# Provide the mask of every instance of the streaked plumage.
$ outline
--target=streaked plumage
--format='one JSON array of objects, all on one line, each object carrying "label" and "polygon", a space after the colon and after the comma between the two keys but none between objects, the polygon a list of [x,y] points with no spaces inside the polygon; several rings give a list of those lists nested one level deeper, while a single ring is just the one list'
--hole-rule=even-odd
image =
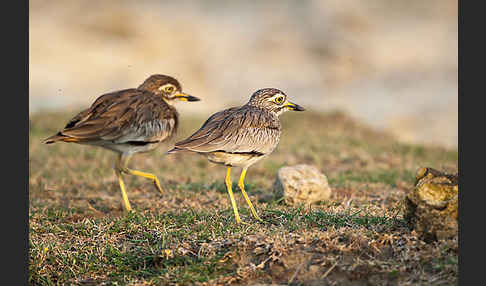
[{"label": "streaked plumage", "polygon": [[192,151],[207,157],[209,161],[227,166],[227,174],[226,183],[232,202],[237,222],[241,222],[233,198],[229,176],[231,167],[239,167],[243,168],[239,186],[255,218],[260,219],[254,210],[244,190],[243,182],[247,168],[271,153],[277,147],[281,133],[281,125],[278,116],[286,110],[304,111],[302,107],[287,101],[287,97],[282,91],[272,88],[265,88],[257,91],[253,94],[248,103],[240,107],[233,107],[214,114],[206,120],[199,130],[186,139],[176,143],[174,148],[168,154],[183,151]]},{"label": "streaked plumage", "polygon": [[65,127],[55,135],[45,140],[47,144],[59,141],[75,142],[80,144],[97,145],[120,153],[134,153],[153,150],[161,142],[173,135],[178,125],[178,114],[175,108],[167,104],[162,98],[149,91],[136,89],[127,89],[103,95],[98,98],[89,109],[83,111],[69,121]]},{"label": "streaked plumage", "polygon": [[279,142],[281,131],[281,125],[276,115],[263,109],[256,107],[246,105],[240,108],[232,108],[216,113],[194,134],[185,140],[176,143],[175,148],[187,150],[205,154],[210,161],[223,164],[227,166],[242,167],[246,167],[259,160],[264,156],[271,153]]},{"label": "streaked plumage", "polygon": [[[70,120],[63,129],[56,134],[44,140],[47,145],[59,141],[98,146],[111,150],[120,154],[116,169],[119,180],[122,172],[145,177],[153,179],[158,189],[162,190],[157,178],[151,174],[128,169],[126,165],[130,156],[136,153],[151,151],[175,134],[178,126],[178,114],[172,104],[175,100],[192,101],[198,101],[198,98],[182,93],[182,88],[178,81],[170,76],[162,75],[153,75],[148,78],[137,88],[126,89],[105,94],[97,98],[93,104],[87,109],[82,111]],[[127,211],[131,208],[124,192],[123,182],[119,181]]]}]

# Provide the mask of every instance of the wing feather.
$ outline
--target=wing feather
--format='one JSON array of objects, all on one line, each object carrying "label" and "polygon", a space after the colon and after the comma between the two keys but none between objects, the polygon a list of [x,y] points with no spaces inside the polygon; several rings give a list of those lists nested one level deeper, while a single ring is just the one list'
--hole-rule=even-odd
[{"label": "wing feather", "polygon": [[79,142],[84,142],[102,140],[110,140],[116,143],[123,143],[129,141],[149,141],[154,139],[163,140],[171,136],[177,127],[177,112],[159,97],[147,91],[135,89],[128,89],[107,94],[101,96],[93,103],[91,107],[81,112],[70,120],[60,134],[66,137],[74,138]]},{"label": "wing feather", "polygon": [[262,109],[252,108],[245,106],[239,108],[231,108],[217,113],[213,115],[205,122],[201,128],[188,138],[175,144],[175,149],[184,149],[197,152],[207,152],[222,151],[232,153],[237,153],[256,152],[265,154],[272,151],[278,143],[281,132],[280,122],[276,116]]}]

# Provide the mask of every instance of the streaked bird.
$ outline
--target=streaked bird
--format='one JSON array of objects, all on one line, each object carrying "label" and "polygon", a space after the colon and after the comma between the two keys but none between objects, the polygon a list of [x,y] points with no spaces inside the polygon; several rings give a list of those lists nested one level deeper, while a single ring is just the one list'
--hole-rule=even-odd
[{"label": "streaked bird", "polygon": [[244,181],[247,170],[250,166],[268,155],[277,147],[281,134],[281,124],[278,116],[287,110],[304,111],[303,107],[288,101],[286,93],[274,88],[265,88],[255,92],[247,103],[240,107],[233,107],[216,113],[209,117],[199,130],[186,139],[176,143],[174,148],[166,152],[169,154],[184,151],[195,152],[204,156],[211,162],[225,165],[227,169],[225,181],[230,198],[237,224],[242,223],[233,194],[230,173],[232,167],[241,167],[242,169],[238,185],[249,207],[254,218],[259,221],[263,221],[256,212],[244,188]]},{"label": "streaked bird", "polygon": [[158,179],[154,174],[134,170],[127,167],[128,160],[133,154],[154,150],[162,142],[166,141],[176,132],[178,125],[178,114],[172,103],[178,101],[199,101],[199,99],[182,92],[181,84],[175,78],[165,75],[155,74],[146,79],[138,88],[126,89],[104,94],[97,98],[93,104],[87,109],[82,111],[71,119],[61,131],[43,141],[47,144],[54,143],[59,141],[98,146],[118,153],[118,159],[115,166],[115,171],[121,190],[125,209],[130,212],[131,208],[126,192],[122,176],[123,173],[147,178],[152,180],[159,191],[162,192],[162,188]]}]

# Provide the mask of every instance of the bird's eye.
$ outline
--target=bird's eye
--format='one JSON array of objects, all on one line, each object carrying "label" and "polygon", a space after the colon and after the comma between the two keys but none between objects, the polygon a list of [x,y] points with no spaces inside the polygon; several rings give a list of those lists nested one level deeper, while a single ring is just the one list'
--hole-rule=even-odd
[{"label": "bird's eye", "polygon": [[282,104],[284,100],[284,97],[282,96],[278,96],[280,97],[275,98],[275,102],[278,104]]},{"label": "bird's eye", "polygon": [[172,93],[174,91],[174,87],[171,85],[167,86],[164,88],[164,91],[168,93]]}]

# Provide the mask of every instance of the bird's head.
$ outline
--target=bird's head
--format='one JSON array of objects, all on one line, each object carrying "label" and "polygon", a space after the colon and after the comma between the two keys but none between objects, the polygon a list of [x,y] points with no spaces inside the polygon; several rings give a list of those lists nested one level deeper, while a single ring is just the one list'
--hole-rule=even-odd
[{"label": "bird's head", "polygon": [[259,107],[267,110],[271,112],[276,114],[277,116],[288,110],[299,111],[304,111],[305,109],[297,104],[288,101],[287,95],[282,91],[278,89],[272,88],[266,88],[255,91],[247,104],[253,106]]},{"label": "bird's head", "polygon": [[182,92],[182,88],[179,82],[174,78],[166,75],[156,74],[146,79],[138,88],[139,89],[146,90],[163,97],[167,103],[172,104],[177,101],[199,101],[200,99]]}]

